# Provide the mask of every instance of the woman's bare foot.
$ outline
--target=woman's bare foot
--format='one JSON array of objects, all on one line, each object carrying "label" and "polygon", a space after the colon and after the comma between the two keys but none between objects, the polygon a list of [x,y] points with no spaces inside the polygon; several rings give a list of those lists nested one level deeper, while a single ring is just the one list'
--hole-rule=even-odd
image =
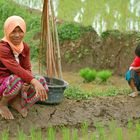
[{"label": "woman's bare foot", "polygon": [[12,108],[18,111],[22,116],[23,117],[25,118],[27,116],[28,112],[26,108],[22,108],[21,103],[20,96],[17,96],[10,104]]},{"label": "woman's bare foot", "polygon": [[6,105],[4,105],[0,104],[0,113],[3,118],[9,120],[7,119],[11,120],[9,119],[14,119],[14,117],[11,112]]}]

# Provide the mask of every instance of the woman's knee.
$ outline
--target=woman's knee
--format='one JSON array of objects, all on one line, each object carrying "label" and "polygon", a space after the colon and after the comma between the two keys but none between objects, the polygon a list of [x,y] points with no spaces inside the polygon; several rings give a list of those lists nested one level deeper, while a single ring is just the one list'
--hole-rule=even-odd
[{"label": "woman's knee", "polygon": [[13,95],[14,96],[19,93],[22,87],[23,83],[22,79],[19,77],[15,75],[11,75],[9,78],[9,84],[5,91],[4,90],[5,95],[9,95],[12,96]]}]

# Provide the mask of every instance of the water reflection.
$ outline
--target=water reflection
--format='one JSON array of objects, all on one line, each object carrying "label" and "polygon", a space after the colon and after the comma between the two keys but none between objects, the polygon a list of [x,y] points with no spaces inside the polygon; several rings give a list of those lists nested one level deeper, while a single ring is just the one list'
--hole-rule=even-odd
[{"label": "water reflection", "polygon": [[[100,5],[96,10],[94,10],[96,14],[92,14],[92,16],[93,20],[91,25],[95,28],[98,33],[100,33],[108,29],[112,29],[129,30],[137,30],[137,32],[140,28],[140,22],[138,18],[140,15],[140,1],[136,0],[132,0],[128,1],[125,0],[122,4],[122,1],[118,1],[117,3],[114,3],[114,5],[109,1],[104,4]],[[80,15],[78,20],[77,14],[76,16],[77,18],[74,18],[74,20],[79,22],[83,22],[80,17],[83,17],[84,13],[83,13],[79,11],[78,14]],[[121,6],[124,2],[126,6]],[[97,6],[92,5],[96,8]],[[93,4],[95,3],[95,0],[92,1],[94,1]],[[87,3],[90,1],[86,1]],[[96,4],[98,3],[96,0]],[[105,9],[102,11],[100,10]],[[100,1],[104,2],[102,0]],[[128,4],[128,7],[125,7],[127,6]],[[81,15],[79,14],[80,12],[81,14]],[[87,10],[86,8],[85,11]],[[119,3],[121,4],[118,4]]]},{"label": "water reflection", "polygon": [[42,1],[44,0],[12,0],[14,1],[20,4],[20,5],[24,5],[29,7],[32,8],[42,10],[43,5]]},{"label": "water reflection", "polygon": [[[124,30],[139,30],[140,28],[140,19],[139,21],[140,13],[140,0],[106,0],[108,1],[100,0],[70,0],[72,1],[64,0],[53,0],[54,9],[55,11],[55,15],[59,18],[64,19],[68,21],[73,21],[81,23],[85,25],[92,25],[96,30],[99,34],[107,29],[118,29],[123,31]],[[43,5],[41,0],[13,0],[23,5],[26,5],[30,7],[30,8],[34,8],[42,10],[42,5]],[[74,3],[78,3],[79,4],[76,4]],[[74,8],[74,4],[75,4],[75,7]]]},{"label": "water reflection", "polygon": [[74,16],[74,21],[76,22],[80,22],[78,23],[82,22],[83,18],[82,20],[83,17],[84,9],[83,7],[80,9],[80,13],[79,11],[75,17]]}]

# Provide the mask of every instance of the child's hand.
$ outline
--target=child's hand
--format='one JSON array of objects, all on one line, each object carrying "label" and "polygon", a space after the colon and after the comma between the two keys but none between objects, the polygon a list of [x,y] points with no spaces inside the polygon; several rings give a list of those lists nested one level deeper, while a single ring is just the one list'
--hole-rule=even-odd
[{"label": "child's hand", "polygon": [[128,69],[130,70],[134,70],[138,72],[140,71],[140,67],[132,67],[132,66]]}]

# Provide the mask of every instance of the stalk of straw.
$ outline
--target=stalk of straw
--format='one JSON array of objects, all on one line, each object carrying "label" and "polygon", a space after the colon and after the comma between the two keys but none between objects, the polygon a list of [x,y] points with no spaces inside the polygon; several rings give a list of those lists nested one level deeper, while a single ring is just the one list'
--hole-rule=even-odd
[{"label": "stalk of straw", "polygon": [[[39,57],[39,72],[41,73],[43,67],[42,63],[42,59],[45,59],[45,63],[46,71],[48,77],[58,77],[62,79],[62,72],[61,65],[60,52],[59,45],[58,36],[56,28],[56,25],[54,19],[54,14],[52,1],[46,0],[44,0],[42,16],[42,28],[41,41]],[[49,8],[50,5],[50,10]],[[50,11],[50,16],[49,14]],[[45,56],[44,54],[45,52]],[[56,56],[57,54],[57,58]]]}]

